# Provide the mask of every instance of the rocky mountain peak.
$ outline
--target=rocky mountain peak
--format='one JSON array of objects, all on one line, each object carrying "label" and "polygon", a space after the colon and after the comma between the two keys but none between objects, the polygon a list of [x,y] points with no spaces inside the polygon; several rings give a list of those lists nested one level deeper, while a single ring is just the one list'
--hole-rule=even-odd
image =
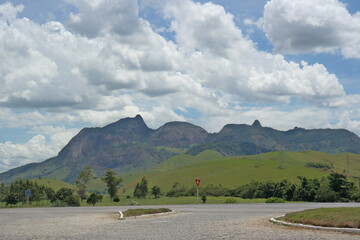
[{"label": "rocky mountain peak", "polygon": [[259,120],[255,120],[252,125],[254,127],[262,127],[262,126]]}]

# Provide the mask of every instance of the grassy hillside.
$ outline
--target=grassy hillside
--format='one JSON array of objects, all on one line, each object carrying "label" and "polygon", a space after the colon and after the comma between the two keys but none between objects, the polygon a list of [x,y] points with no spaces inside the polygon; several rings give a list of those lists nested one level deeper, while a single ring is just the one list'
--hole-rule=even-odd
[{"label": "grassy hillside", "polygon": [[66,182],[54,179],[46,179],[43,178],[39,179],[35,179],[31,180],[41,185],[52,188],[53,189],[56,191],[62,188],[65,188],[74,189],[75,191],[76,187],[74,185],[67,183]]},{"label": "grassy hillside", "polygon": [[[177,156],[165,161],[155,168],[145,172],[140,172],[124,175],[124,194],[131,194],[136,184],[144,176],[148,179],[150,187],[157,185],[165,192],[169,190],[174,183],[178,182],[188,187],[195,186],[194,179],[201,179],[201,185],[204,186],[210,184],[228,186],[226,187],[240,186],[248,183],[253,180],[258,181],[266,181],[270,180],[277,181],[287,179],[293,182],[298,182],[297,176],[303,176],[309,178],[320,178],[328,175],[332,172],[344,173],[350,177],[360,177],[360,155],[343,153],[339,154],[328,154],[320,152],[311,151],[301,152],[273,152],[257,155],[230,157],[222,157],[221,154],[215,151],[205,151],[196,156],[182,155]],[[309,163],[319,163],[330,168],[320,168],[308,167]]]}]

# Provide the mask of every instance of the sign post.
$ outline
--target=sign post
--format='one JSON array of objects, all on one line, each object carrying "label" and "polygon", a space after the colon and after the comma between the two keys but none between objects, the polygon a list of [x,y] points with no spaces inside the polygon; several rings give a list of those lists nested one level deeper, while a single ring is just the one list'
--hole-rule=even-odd
[{"label": "sign post", "polygon": [[25,191],[25,195],[27,199],[27,205],[29,205],[29,198],[31,194],[31,190],[30,189],[26,189]]},{"label": "sign post", "polygon": [[195,179],[195,180],[197,187],[197,198],[199,198],[199,189],[200,183],[200,179]]}]

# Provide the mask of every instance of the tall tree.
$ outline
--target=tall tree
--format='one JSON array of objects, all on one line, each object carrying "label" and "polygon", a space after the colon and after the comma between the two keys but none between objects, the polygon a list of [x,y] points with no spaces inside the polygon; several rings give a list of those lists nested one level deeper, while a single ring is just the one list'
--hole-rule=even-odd
[{"label": "tall tree", "polygon": [[139,184],[137,184],[135,188],[134,193],[133,192],[134,197],[139,198],[145,198],[147,196],[148,192],[148,183],[144,176]]},{"label": "tall tree", "polygon": [[153,186],[152,191],[152,196],[153,194],[155,198],[159,198],[160,197],[161,191],[160,187],[156,186]]},{"label": "tall tree", "polygon": [[85,197],[87,185],[93,177],[92,169],[89,165],[88,167],[85,167],[84,170],[80,172],[77,178],[76,183],[78,190],[77,192],[81,199],[81,200],[85,199]]},{"label": "tall tree", "polygon": [[122,178],[116,176],[116,173],[112,170],[108,168],[102,179],[106,184],[107,186],[107,190],[111,199],[113,200],[116,195],[117,191],[119,186],[123,180]]}]

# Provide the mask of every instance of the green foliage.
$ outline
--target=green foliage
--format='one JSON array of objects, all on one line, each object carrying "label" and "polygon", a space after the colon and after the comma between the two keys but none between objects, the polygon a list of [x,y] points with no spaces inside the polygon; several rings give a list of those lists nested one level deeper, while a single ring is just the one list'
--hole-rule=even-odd
[{"label": "green foliage", "polygon": [[113,170],[109,169],[108,168],[102,179],[106,184],[107,186],[107,190],[111,199],[112,199],[116,196],[117,192],[119,186],[123,180],[122,178],[117,177],[115,172]]},{"label": "green foliage", "polygon": [[204,204],[205,204],[207,199],[206,195],[202,195],[201,199]]},{"label": "green foliage", "polygon": [[161,193],[161,191],[160,187],[156,186],[153,186],[152,191],[152,193],[150,194],[154,195],[154,198],[159,198]]},{"label": "green foliage", "polygon": [[237,200],[238,199],[232,198],[226,198],[225,202],[223,203],[228,204],[234,204],[238,203]]},{"label": "green foliage", "polygon": [[120,202],[120,198],[116,196],[115,198],[114,196],[113,202]]},{"label": "green foliage", "polygon": [[312,162],[311,162],[309,162],[305,164],[305,167],[311,168],[315,168],[329,170],[332,168],[332,165],[329,163]]},{"label": "green foliage", "polygon": [[54,206],[80,206],[80,201],[78,197],[74,195],[74,190],[66,188],[61,188],[52,196],[51,201],[52,202]]},{"label": "green foliage", "polygon": [[1,183],[0,186],[0,202],[4,202],[6,197],[7,196],[9,192],[9,188],[3,183]]},{"label": "green foliage", "polygon": [[91,205],[95,206],[96,204],[97,203],[102,201],[103,197],[102,195],[99,195],[95,193],[91,193],[89,197],[87,198],[87,202],[90,206]]},{"label": "green foliage", "polygon": [[86,192],[87,186],[92,178],[94,177],[92,172],[92,168],[90,167],[85,167],[83,171],[80,172],[75,182],[78,189],[77,193],[81,199],[81,200],[85,199]]},{"label": "green foliage", "polygon": [[49,199],[49,195],[53,192],[52,189],[42,186],[39,185],[35,182],[29,180],[23,181],[25,180],[18,180],[14,182],[8,187],[4,186],[3,184],[1,188],[0,186],[0,192],[1,190],[0,196],[3,200],[4,201],[7,197],[11,195],[11,198],[16,198],[16,201],[24,204],[28,201],[25,195],[25,190],[29,189],[31,193],[29,200],[30,203],[38,201],[45,200]]},{"label": "green foliage", "polygon": [[7,205],[13,206],[17,204],[18,203],[18,199],[16,195],[13,193],[11,193],[7,195],[4,200],[5,200],[6,205],[9,206]]},{"label": "green foliage", "polygon": [[284,199],[275,197],[271,197],[271,198],[266,199],[266,203],[283,203],[287,201],[285,200]]},{"label": "green foliage", "polygon": [[350,182],[348,181],[346,176],[338,173],[333,173],[328,177],[329,185],[330,189],[336,193],[337,194],[336,199],[338,201],[340,201],[341,198],[343,202],[344,201],[347,199],[350,199],[351,193],[353,191],[354,191],[355,186],[353,182]]},{"label": "green foliage", "polygon": [[148,182],[145,178],[144,176],[139,184],[138,182],[137,184],[134,191],[133,196],[137,198],[145,198],[147,196],[148,192]]},{"label": "green foliage", "polygon": [[174,183],[171,189],[166,194],[166,196],[171,197],[189,196],[195,196],[196,192],[196,188],[195,187],[190,189],[188,189],[183,185],[177,182],[175,183]]}]

